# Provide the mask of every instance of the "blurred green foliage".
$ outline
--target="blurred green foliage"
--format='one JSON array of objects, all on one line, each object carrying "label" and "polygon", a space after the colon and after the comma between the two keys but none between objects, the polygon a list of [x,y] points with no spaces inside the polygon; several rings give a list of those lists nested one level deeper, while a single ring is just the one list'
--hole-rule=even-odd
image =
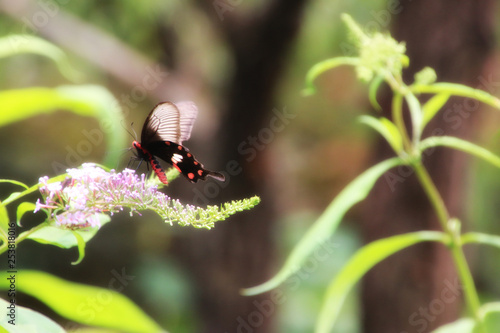
[{"label": "blurred green foliage", "polygon": [[[387,10],[385,1],[315,0],[309,2],[299,35],[280,85],[276,103],[297,111],[298,116],[277,138],[270,149],[275,153],[286,157],[287,165],[283,167],[285,183],[281,203],[283,217],[280,223],[286,234],[301,233],[320,213],[338,191],[364,169],[375,133],[354,121],[355,117],[367,111],[369,106],[364,87],[359,84],[350,70],[340,69],[319,79],[319,94],[305,98],[300,95],[305,74],[312,64],[334,55],[345,55],[345,29],[340,20],[340,12],[350,12],[358,22],[370,22],[385,30],[391,22],[383,20],[382,14]],[[61,8],[115,36],[147,57],[169,65],[187,53],[197,65],[209,94],[217,95],[232,70],[232,60],[221,36],[212,23],[218,17],[208,17],[191,1],[169,0],[149,0],[143,1],[124,0],[90,1],[69,1]],[[1,177],[19,179],[32,183],[39,175],[53,172],[51,165],[53,161],[64,161],[69,153],[67,147],[74,148],[83,137],[80,128],[95,128],[98,124],[93,119],[58,112],[51,115],[41,115],[32,120],[3,127],[0,133]],[[345,225],[337,233],[340,246],[333,257],[323,265],[295,291],[291,292],[281,311],[280,327],[283,332],[302,332],[311,327],[323,296],[325,282],[333,275],[328,266],[338,265],[337,256],[347,258],[358,245],[355,234]],[[167,305],[168,310],[186,312],[172,316],[160,312],[163,327],[175,328],[175,332],[192,332],[194,319],[190,318],[193,305],[189,283],[181,269],[170,275],[170,265],[158,267],[165,259],[161,257],[155,260],[143,260],[137,267],[136,276],[149,276],[153,281],[147,295],[168,295],[165,285],[178,293],[174,298],[184,300],[182,306]],[[70,83],[64,75],[59,74],[53,62],[34,55],[24,55],[0,61],[0,89],[14,89],[32,87],[56,87]],[[491,216],[499,216],[498,194],[500,183],[491,168],[479,160],[466,177],[477,176],[467,204],[478,228],[500,235],[499,223],[491,223]],[[485,300],[494,299],[500,292],[496,277],[500,272],[497,249],[483,248],[470,253],[483,259],[476,263]],[[125,88],[75,54],[69,54],[69,61],[84,74],[84,82],[99,84],[108,87],[117,96],[124,92]],[[348,328],[344,332],[355,332],[359,314],[355,295],[351,295],[344,317]],[[23,25],[0,12],[0,36],[25,32]],[[159,226],[140,227],[137,234],[155,234],[159,245],[170,237],[163,234]],[[139,123],[155,101],[145,101],[127,121]],[[299,237],[278,237],[282,253],[289,253]],[[175,53],[167,55],[161,47],[161,36],[168,33],[176,37],[171,40]],[[110,152],[106,147],[96,147],[85,159],[100,161]],[[241,15],[265,1],[248,0],[234,10]],[[498,142],[498,129],[489,127],[483,134],[482,142]],[[304,304],[308,304],[308,313],[300,314]],[[147,248],[153,244],[142,242],[140,247]],[[171,279],[167,284],[160,283],[167,277]],[[493,151],[500,152],[500,147],[493,147]],[[122,146],[112,152],[119,154]]]}]

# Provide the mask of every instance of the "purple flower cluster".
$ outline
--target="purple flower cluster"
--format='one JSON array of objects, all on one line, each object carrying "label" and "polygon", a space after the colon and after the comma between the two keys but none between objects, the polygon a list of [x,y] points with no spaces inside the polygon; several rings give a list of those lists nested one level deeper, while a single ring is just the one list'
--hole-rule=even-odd
[{"label": "purple flower cluster", "polygon": [[47,177],[40,177],[39,185],[43,200],[37,200],[35,212],[42,210],[46,212],[50,221],[54,221],[57,226],[69,229],[79,229],[89,227],[100,227],[100,217],[104,214],[111,214],[122,211],[125,207],[130,209],[130,214],[145,210],[151,210],[157,213],[162,219],[171,224],[175,222],[182,226],[191,225],[197,228],[212,228],[215,222],[223,220],[237,212],[251,208],[261,201],[258,197],[225,203],[222,207],[212,206],[202,208],[191,205],[183,205],[178,200],[174,200],[158,190],[156,185],[148,182],[144,174],[139,177],[134,170],[126,169],[121,172],[112,171],[108,172],[88,162],[78,169],[68,169],[66,178],[62,181],[52,181]]},{"label": "purple flower cluster", "polygon": [[48,177],[41,177],[39,181],[40,191],[44,200],[37,200],[35,212],[45,210],[58,226],[71,229],[77,229],[89,227],[100,227],[99,215],[103,213],[111,213],[122,211],[125,206],[130,207],[131,213],[142,208],[157,197],[166,202],[171,200],[165,194],[158,192],[155,185],[147,187],[144,174],[139,178],[133,170],[127,169],[121,172],[112,171],[108,172],[92,164],[88,163],[82,165],[81,169],[67,169],[68,176],[64,181],[50,182]]}]

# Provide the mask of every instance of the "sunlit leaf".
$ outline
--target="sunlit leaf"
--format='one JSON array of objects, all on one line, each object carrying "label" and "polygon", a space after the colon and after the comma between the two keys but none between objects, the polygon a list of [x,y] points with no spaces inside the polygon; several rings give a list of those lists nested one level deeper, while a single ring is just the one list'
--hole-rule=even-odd
[{"label": "sunlit leaf", "polygon": [[4,205],[0,205],[0,230],[1,228],[0,236],[5,242],[6,240],[5,238],[4,240],[4,236],[8,235],[9,223],[10,222],[9,219],[7,210]]},{"label": "sunlit leaf", "polygon": [[0,58],[29,53],[44,56],[52,60],[57,66],[60,72],[68,79],[72,81],[80,81],[83,75],[72,67],[66,55],[59,47],[45,40],[32,35],[10,35],[5,37],[0,37]]},{"label": "sunlit leaf", "polygon": [[359,58],[349,57],[337,57],[329,59],[320,62],[316,64],[310,69],[306,75],[306,79],[305,86],[304,90],[302,91],[303,95],[311,95],[315,93],[316,89],[314,84],[314,80],[320,75],[326,71],[342,65],[351,65],[355,66],[359,64]]},{"label": "sunlit leaf", "polygon": [[443,146],[452,148],[468,153],[472,155],[480,158],[488,162],[497,167],[500,167],[500,157],[499,157],[488,150],[475,144],[465,140],[459,138],[448,136],[435,136],[424,139],[420,144],[418,148],[422,151],[432,147]]},{"label": "sunlit leaf", "polygon": [[243,295],[254,295],[268,291],[278,286],[293,274],[299,270],[310,254],[333,234],[344,215],[352,206],[365,199],[377,180],[387,171],[396,166],[403,164],[402,160],[398,158],[392,158],[379,163],[362,173],[340,192],[314,224],[313,224],[294,248],[281,269],[276,275],[266,282],[260,285],[250,288],[242,290]]},{"label": "sunlit leaf", "polygon": [[500,248],[500,236],[482,233],[476,232],[469,232],[462,235],[461,234],[461,239],[463,244],[474,243],[488,245]]},{"label": "sunlit leaf", "polygon": [[451,95],[472,98],[489,105],[495,108],[500,109],[500,99],[482,90],[469,87],[464,85],[452,83],[447,83],[443,82],[441,83],[437,83],[425,85],[426,84],[417,84],[410,86],[411,91],[415,93],[449,94]]},{"label": "sunlit leaf", "polygon": [[423,129],[423,116],[420,103],[416,97],[416,96],[410,93],[410,94],[403,95],[408,105],[411,117],[412,127],[413,131],[413,142],[418,143],[420,139]]},{"label": "sunlit leaf", "polygon": [[423,116],[423,126],[424,128],[427,124],[447,102],[450,96],[450,95],[445,93],[441,93],[436,95],[431,98],[424,104],[422,108]]},{"label": "sunlit leaf", "polygon": [[[490,302],[482,305],[479,310],[479,316],[483,319],[484,325],[487,329],[486,332],[497,332],[500,325],[500,302]],[[481,332],[476,332],[479,333]]]},{"label": "sunlit leaf", "polygon": [[330,332],[338,316],[343,303],[353,286],[362,278],[365,273],[378,263],[393,254],[405,248],[420,242],[429,241],[448,242],[448,236],[442,232],[432,231],[421,231],[391,237],[375,241],[366,245],[357,251],[330,284],[325,295],[325,299],[318,318],[316,329],[316,333],[323,333]]},{"label": "sunlit leaf", "polygon": [[62,86],[55,88],[29,88],[0,91],[0,109],[6,112],[0,112],[0,127],[38,115],[50,113],[60,110],[66,110],[82,116],[95,117],[101,124],[105,124],[105,128],[94,128],[85,132],[90,143],[96,146],[107,143],[106,149],[108,153],[103,164],[115,166],[120,157],[120,150],[124,144],[126,132],[121,127],[122,114],[118,102],[108,90],[96,85],[86,85],[84,86]]},{"label": "sunlit leaf", "polygon": [[[98,227],[74,231],[63,229],[48,225],[45,225],[33,232],[29,231],[19,234],[22,238],[26,232],[29,236],[25,237],[43,244],[48,244],[68,249],[73,247],[78,246],[78,241],[75,237],[74,233],[80,234],[84,242],[87,242],[95,236],[99,229]],[[109,222],[111,218],[105,214],[99,214],[99,218],[101,226]]]},{"label": "sunlit leaf", "polygon": [[388,119],[383,117],[377,118],[370,116],[364,115],[359,117],[360,121],[365,124],[371,127],[381,134],[385,138],[392,148],[396,153],[400,153],[403,149],[403,140],[396,126]]},{"label": "sunlit leaf", "polygon": [[[36,271],[22,270],[17,272],[16,276],[21,282],[16,285],[16,291],[24,293],[36,298],[47,305],[58,314],[72,321],[86,325],[109,328],[122,332],[147,333],[164,332],[156,323],[128,298],[113,290],[70,282],[44,272]],[[3,277],[0,281],[0,289],[6,290],[9,286],[9,281]]]},{"label": "sunlit leaf", "polygon": [[[0,298],[0,307],[5,311],[4,315],[0,316],[0,332],[17,333],[65,333],[66,331],[58,324],[49,318],[37,312],[25,307],[15,304],[15,312],[14,321],[9,315],[9,307],[11,303]],[[3,327],[6,331],[1,331]],[[9,321],[13,321],[10,324]]]},{"label": "sunlit leaf", "polygon": [[76,231],[72,231],[72,233],[77,241],[78,250],[79,254],[79,258],[74,262],[72,262],[72,265],[76,265],[78,264],[84,259],[85,255],[85,251],[86,241],[81,235],[81,234]]},{"label": "sunlit leaf", "polygon": [[369,86],[369,100],[372,106],[378,111],[382,111],[382,107],[380,105],[377,100],[377,93],[379,88],[381,84],[384,80],[384,76],[382,75],[377,75],[371,82]]},{"label": "sunlit leaf", "polygon": [[20,222],[23,215],[27,212],[32,212],[35,210],[36,206],[34,203],[30,202],[23,202],[17,206],[16,219],[18,225],[21,226],[21,224]]},{"label": "sunlit leaf", "polygon": [[19,181],[7,179],[0,179],[0,183],[9,183],[20,186],[24,187],[26,189],[30,188],[25,184]]},{"label": "sunlit leaf", "polygon": [[431,332],[434,333],[473,333],[474,331],[475,325],[475,321],[471,318],[462,318],[450,323],[442,326]]}]

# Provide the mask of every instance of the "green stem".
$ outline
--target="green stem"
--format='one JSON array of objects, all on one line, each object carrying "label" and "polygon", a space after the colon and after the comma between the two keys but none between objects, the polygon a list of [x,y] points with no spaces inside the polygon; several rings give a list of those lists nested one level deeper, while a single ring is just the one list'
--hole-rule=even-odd
[{"label": "green stem", "polygon": [[465,300],[469,311],[476,321],[479,328],[483,331],[485,331],[483,322],[480,316],[480,303],[479,299],[472,275],[464,254],[459,229],[450,228],[449,219],[449,214],[443,200],[430,176],[420,160],[413,165],[417,176],[433,207],[436,212],[440,223],[446,233],[450,235],[451,243],[449,246],[464,292]]}]

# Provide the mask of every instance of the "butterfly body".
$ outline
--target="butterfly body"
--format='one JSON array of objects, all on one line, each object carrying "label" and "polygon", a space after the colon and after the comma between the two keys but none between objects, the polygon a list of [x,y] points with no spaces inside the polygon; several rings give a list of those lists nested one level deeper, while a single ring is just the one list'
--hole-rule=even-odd
[{"label": "butterfly body", "polygon": [[165,102],[157,105],[148,116],[144,124],[141,134],[141,142],[134,141],[133,146],[137,151],[138,159],[145,160],[151,164],[153,170],[164,184],[168,183],[164,170],[156,158],[157,157],[172,165],[190,181],[194,183],[201,179],[204,180],[209,176],[221,181],[226,180],[223,174],[205,169],[201,163],[197,161],[187,148],[182,145],[182,142],[189,139],[192,127],[197,114],[197,109],[193,102],[181,102],[176,104],[169,102]]}]

